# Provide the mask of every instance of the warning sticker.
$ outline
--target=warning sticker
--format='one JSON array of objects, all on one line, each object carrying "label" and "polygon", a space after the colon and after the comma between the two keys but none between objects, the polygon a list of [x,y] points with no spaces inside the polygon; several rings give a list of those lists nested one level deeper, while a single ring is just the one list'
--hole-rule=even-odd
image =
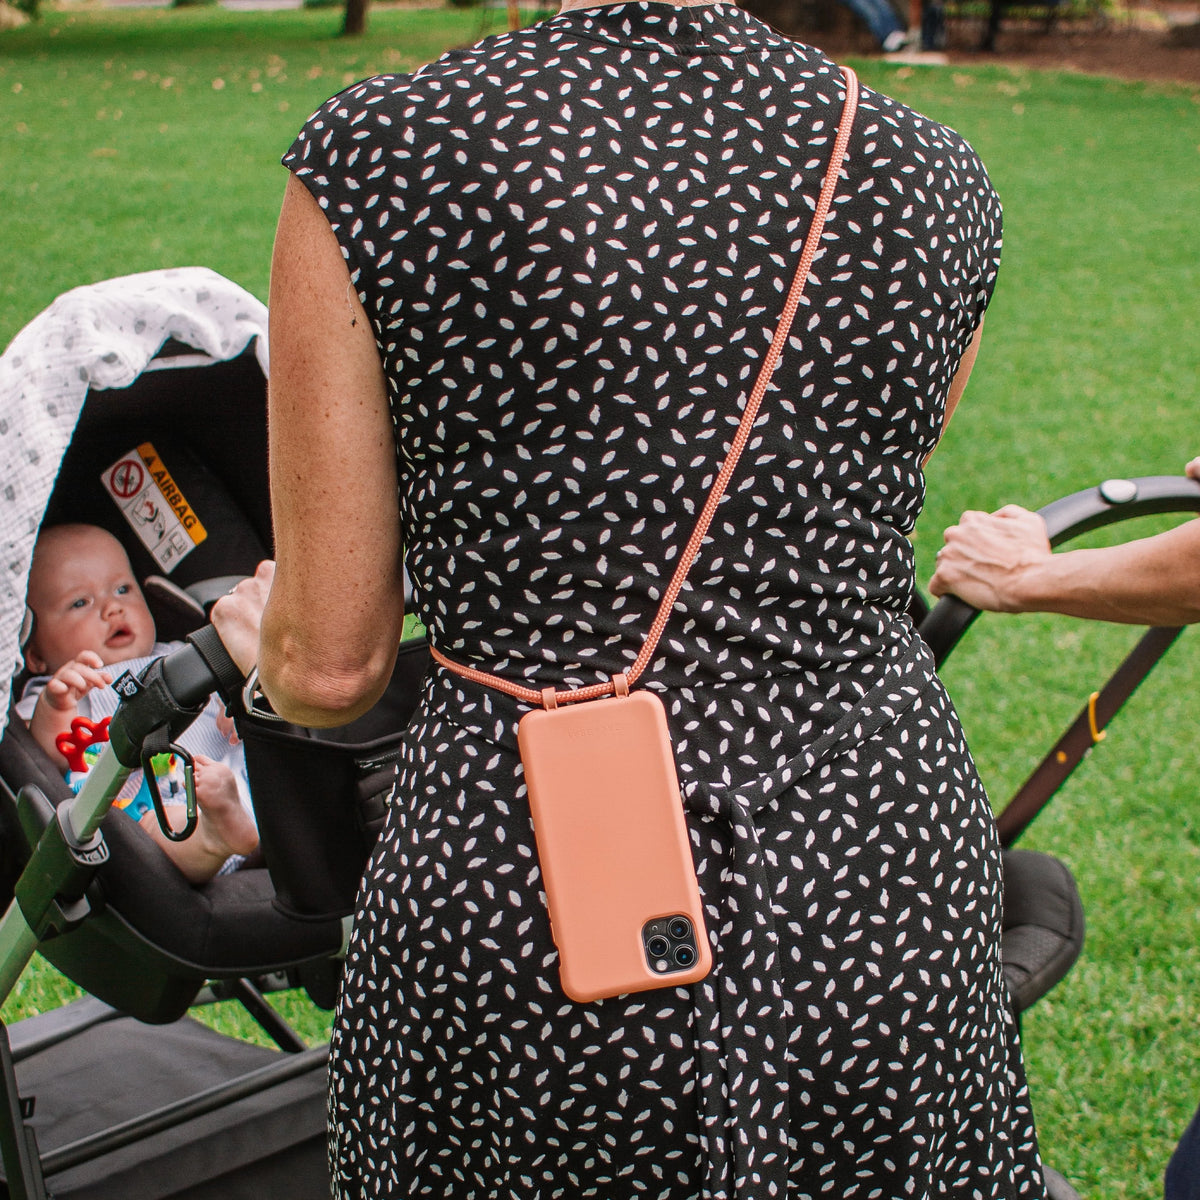
[{"label": "warning sticker", "polygon": [[163,571],[169,574],[188,553],[207,537],[207,532],[179,489],[151,443],[145,442],[124,456],[103,473],[102,482],[140,539]]}]

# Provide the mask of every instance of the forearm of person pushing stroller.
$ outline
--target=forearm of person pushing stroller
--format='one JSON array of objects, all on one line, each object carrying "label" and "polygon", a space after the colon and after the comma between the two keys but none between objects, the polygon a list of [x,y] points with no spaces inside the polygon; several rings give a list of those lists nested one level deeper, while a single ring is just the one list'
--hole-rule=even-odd
[{"label": "forearm of person pushing stroller", "polygon": [[[1132,624],[1181,625],[1200,621],[1200,521],[1193,520],[1168,531],[1115,546],[1053,553],[1042,517],[1016,505],[1008,505],[993,513],[969,511],[944,533],[945,544],[937,556],[937,566],[929,586],[935,597],[952,593],[978,609],[1001,612],[1053,612],[1077,617]],[[1191,478],[1200,479],[1199,457],[1185,468]]]}]

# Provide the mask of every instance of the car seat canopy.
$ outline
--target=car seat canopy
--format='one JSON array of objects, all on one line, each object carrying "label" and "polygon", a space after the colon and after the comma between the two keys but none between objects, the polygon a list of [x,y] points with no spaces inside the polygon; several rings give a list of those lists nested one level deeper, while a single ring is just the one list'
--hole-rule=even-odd
[{"label": "car seat canopy", "polygon": [[[255,368],[264,381],[268,370],[265,305],[243,289],[208,268],[179,268],[122,277],[68,291],[23,328],[0,357],[0,552],[6,570],[0,573],[0,662],[16,663],[33,544],[89,394],[109,392],[113,406],[121,404],[123,394],[158,361],[178,367],[227,362],[247,353],[253,355]],[[11,679],[0,680],[0,733],[6,725]]]}]

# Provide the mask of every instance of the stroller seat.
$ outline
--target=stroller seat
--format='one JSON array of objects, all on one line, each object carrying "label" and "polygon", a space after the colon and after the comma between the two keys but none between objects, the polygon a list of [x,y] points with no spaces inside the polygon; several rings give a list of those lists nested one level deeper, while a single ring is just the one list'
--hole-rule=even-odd
[{"label": "stroller seat", "polygon": [[[14,503],[44,497],[40,525],[82,520],[109,530],[125,545],[137,578],[166,574],[177,593],[215,576],[250,575],[271,546],[265,431],[265,311],[256,300],[209,271],[153,272],[68,293],[20,334],[5,354],[0,379],[11,423],[28,424],[38,461]],[[86,990],[146,1022],[172,1021],[183,1014],[207,978],[232,978],[300,967],[339,954],[344,939],[340,919],[294,921],[276,907],[268,871],[244,871],[192,888],[156,844],[121,813],[112,813],[102,827],[111,858],[90,886],[86,905],[96,919],[47,940],[42,954]],[[0,752],[7,901],[31,846],[71,791],[11,709]],[[113,464],[136,453],[161,464],[168,477],[153,494],[157,529],[175,522],[194,521],[205,533],[181,554],[155,549],[110,481]],[[5,533],[17,559],[28,565],[34,539],[21,514],[7,514]],[[158,607],[155,613],[160,639],[176,639],[194,627],[179,610]],[[58,465],[43,459],[65,433]],[[47,410],[61,423],[53,434],[44,427]],[[37,390],[51,378],[52,400]]]},{"label": "stroller seat", "polygon": [[1004,887],[1002,958],[1013,1011],[1020,1015],[1064,978],[1082,951],[1085,923],[1082,902],[1074,878],[1065,864],[1051,854],[1026,850],[1007,849],[1002,852]]}]

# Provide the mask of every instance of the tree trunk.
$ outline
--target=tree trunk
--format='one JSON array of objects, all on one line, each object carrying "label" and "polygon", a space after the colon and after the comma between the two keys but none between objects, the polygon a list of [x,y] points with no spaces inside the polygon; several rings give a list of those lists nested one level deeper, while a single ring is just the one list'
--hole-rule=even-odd
[{"label": "tree trunk", "polygon": [[342,36],[359,36],[365,33],[369,0],[346,0],[344,22],[342,32]]}]

